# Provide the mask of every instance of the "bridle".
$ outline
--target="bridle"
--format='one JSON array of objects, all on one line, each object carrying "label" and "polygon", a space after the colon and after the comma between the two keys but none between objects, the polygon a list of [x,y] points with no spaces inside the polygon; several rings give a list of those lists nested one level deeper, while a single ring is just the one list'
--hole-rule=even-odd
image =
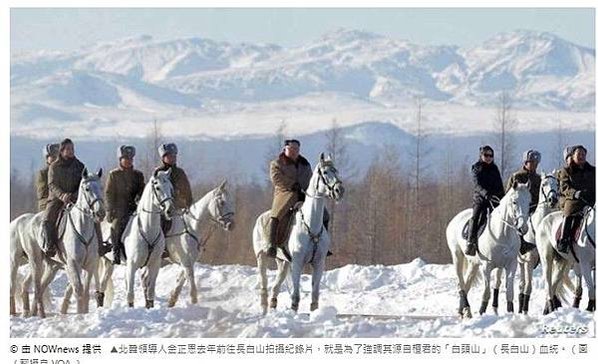
[{"label": "bridle", "polygon": [[141,211],[146,213],[155,214],[160,214],[164,211],[166,202],[168,201],[172,201],[175,199],[171,196],[168,196],[162,199],[160,197],[152,180],[151,185],[152,193],[155,199],[157,200],[160,207],[159,211],[146,210],[146,209],[142,207]]},{"label": "bridle", "polygon": [[[317,169],[318,177],[316,181],[316,192],[313,196],[307,193],[307,191],[303,190],[302,191],[305,195],[311,198],[318,199],[324,198],[328,196],[328,197],[333,198],[335,188],[340,184],[342,185],[342,182],[338,178],[331,184],[327,180],[325,176],[322,171],[322,167],[325,166],[330,167],[331,171],[336,175],[337,171],[331,163],[324,162],[323,164],[319,165]],[[318,194],[319,187],[320,181],[326,188],[326,194]]]}]

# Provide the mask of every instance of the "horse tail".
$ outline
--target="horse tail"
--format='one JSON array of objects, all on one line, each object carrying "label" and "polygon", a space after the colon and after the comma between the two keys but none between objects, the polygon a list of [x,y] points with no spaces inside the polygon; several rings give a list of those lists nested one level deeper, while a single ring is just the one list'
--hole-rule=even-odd
[{"label": "horse tail", "polygon": [[562,258],[559,254],[555,254],[555,258],[553,261],[552,281],[556,288],[555,293],[560,300],[567,304],[571,304],[568,298],[574,291],[574,286],[569,276],[569,272],[571,268],[570,263],[566,259]]},{"label": "horse tail", "polygon": [[[471,279],[471,284],[470,289],[474,287],[480,287],[484,285],[484,280],[482,275],[479,270],[479,266],[473,266],[470,275],[471,273],[471,278],[468,277],[470,276],[465,277],[465,280]],[[464,274],[468,273],[471,265],[472,267],[472,263],[465,257],[464,257],[462,265]]]}]

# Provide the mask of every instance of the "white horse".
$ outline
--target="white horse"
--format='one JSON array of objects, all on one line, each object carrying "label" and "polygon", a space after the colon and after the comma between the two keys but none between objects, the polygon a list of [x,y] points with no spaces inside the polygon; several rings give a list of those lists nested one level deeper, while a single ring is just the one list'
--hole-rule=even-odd
[{"label": "white horse", "polygon": [[[326,255],[329,249],[330,241],[329,235],[323,225],[323,216],[326,197],[336,202],[340,201],[344,193],[344,188],[337,171],[330,157],[325,158],[321,153],[319,162],[313,172],[308,188],[305,192],[306,198],[299,211],[295,214],[293,226],[290,235],[288,244],[292,262],[288,262],[282,251],[278,249],[276,260],[277,266],[277,276],[272,292],[270,307],[275,309],[277,305],[277,297],[282,283],[288,273],[290,263],[292,265],[291,269],[293,289],[291,308],[297,312],[300,298],[300,278],[305,264],[311,264],[313,269],[312,278],[312,300],[310,308],[312,311],[318,308],[320,282],[324,269]],[[260,294],[263,313],[267,313],[268,304],[267,281],[267,241],[264,235],[264,228],[270,217],[270,211],[266,211],[258,217],[253,230],[253,246],[257,261],[261,286]]]},{"label": "white horse", "polygon": [[160,215],[164,213],[165,219],[171,219],[175,209],[173,197],[173,188],[170,178],[171,169],[164,171],[156,171],[146,185],[139,201],[135,215],[130,218],[122,238],[126,253],[126,278],[127,302],[129,307],[134,307],[134,292],[135,274],[137,269],[143,268],[147,271],[142,273],[142,283],[145,299],[145,307],[150,308],[154,307],[155,287],[161,263],[161,257],[165,247],[165,240],[160,223]]},{"label": "white horse", "polygon": [[595,206],[586,208],[581,226],[581,231],[578,239],[572,245],[567,254],[563,254],[557,251],[556,247],[557,241],[557,230],[564,220],[563,212],[557,211],[548,215],[540,222],[537,241],[541,260],[544,270],[544,277],[546,285],[546,302],[544,314],[549,313],[560,307],[560,301],[557,296],[557,291],[571,268],[575,271],[577,277],[574,307],[579,307],[582,293],[581,276],[585,282],[589,295],[587,311],[595,311]]},{"label": "white horse", "polygon": [[[228,232],[234,227],[234,218],[235,208],[233,200],[227,189],[225,180],[218,186],[192,205],[188,210],[174,217],[172,227],[166,238],[166,248],[169,254],[168,258],[163,260],[162,266],[173,263],[183,267],[178,277],[176,285],[172,291],[168,303],[168,307],[174,307],[177,301],[185,281],[189,280],[191,301],[192,305],[198,302],[197,291],[194,274],[194,265],[199,260],[203,247],[216,224]],[[212,223],[208,228],[205,223]]]},{"label": "white horse", "polygon": [[485,313],[490,295],[490,282],[492,270],[496,268],[504,268],[506,272],[507,302],[507,312],[513,312],[514,278],[517,267],[517,259],[520,245],[519,234],[525,234],[528,227],[527,223],[531,198],[529,183],[523,184],[515,183],[501,200],[499,205],[489,214],[487,225],[478,240],[478,253],[474,256],[469,256],[464,254],[467,242],[462,236],[462,230],[472,216],[472,209],[465,210],[456,215],[449,223],[446,230],[447,242],[457,274],[460,298],[459,309],[459,316],[471,318],[471,311],[467,295],[481,265],[485,287],[479,314]]},{"label": "white horse", "polygon": [[[66,270],[69,282],[67,289],[74,290],[77,300],[77,313],[87,313],[89,308],[89,288],[92,280],[95,276],[98,260],[98,240],[93,223],[103,220],[105,213],[100,180],[102,173],[101,169],[95,174],[89,174],[85,167],[78,190],[78,197],[76,203],[67,205],[63,217],[66,221],[64,233],[57,243],[57,255],[49,259],[42,250],[38,242],[42,242],[42,225],[43,212],[35,214],[25,214],[12,221],[10,226],[11,246],[11,254],[10,265],[11,273],[10,310],[11,314],[15,314],[15,296],[18,286],[16,282],[18,267],[28,261],[30,266],[29,276],[24,280],[21,292],[25,315],[29,314],[28,286],[33,280],[34,290],[34,300],[33,315],[39,314],[41,318],[45,317],[45,309],[42,297],[43,293],[55,275],[58,269],[62,268]],[[65,309],[60,312],[66,313]]]},{"label": "white horse", "polygon": [[[559,193],[558,190],[558,181],[554,175],[554,171],[550,174],[541,173],[541,181],[539,193],[539,201],[536,209],[528,221],[528,230],[524,237],[525,241],[536,246],[536,231],[542,219],[550,213],[556,211]],[[519,306],[518,313],[527,314],[529,309],[529,302],[531,294],[533,282],[533,271],[540,261],[540,259],[537,247],[534,248],[522,254],[518,254],[518,259],[520,275],[519,280]],[[498,269],[496,273],[493,294],[493,302],[492,307],[496,313],[498,309],[498,295],[501,282],[502,269]]]}]

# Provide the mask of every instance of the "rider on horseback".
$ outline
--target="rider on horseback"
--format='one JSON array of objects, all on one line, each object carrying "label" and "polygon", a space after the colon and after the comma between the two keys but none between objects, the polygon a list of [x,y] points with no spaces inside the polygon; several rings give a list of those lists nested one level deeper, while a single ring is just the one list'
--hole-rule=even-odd
[{"label": "rider on horseback", "polygon": [[[173,188],[173,196],[176,209],[180,210],[187,209],[192,205],[193,201],[191,186],[187,176],[184,170],[177,166],[178,147],[173,143],[159,145],[158,152],[161,158],[162,165],[156,168],[155,171],[166,171],[171,169],[170,178]],[[161,216],[161,225],[165,235],[170,229],[172,224],[172,220],[168,220]]]},{"label": "rider on horseback", "polygon": [[574,241],[573,235],[583,218],[582,214],[586,206],[593,206],[595,203],[595,167],[589,164],[586,160],[586,156],[587,150],[582,145],[578,145],[571,148],[571,163],[560,170],[559,175],[560,193],[566,198],[562,210],[565,217],[562,230],[562,234],[557,244],[558,251],[566,254],[569,248]]},{"label": "rider on horseback", "polygon": [[49,195],[48,182],[48,173],[50,165],[58,158],[60,144],[55,144],[48,144],[44,147],[42,152],[45,159],[46,164],[43,168],[38,171],[36,179],[36,186],[38,205],[38,211],[44,211],[46,208]]},{"label": "rider on horseback", "polygon": [[478,230],[481,222],[485,217],[488,208],[493,208],[492,203],[497,204],[505,194],[501,176],[497,166],[493,163],[494,151],[490,146],[486,145],[480,148],[480,156],[478,162],[472,165],[472,174],[474,186],[473,201],[473,212],[469,227],[468,242],[465,254],[473,257],[477,251],[477,244]]},{"label": "rider on horseback", "polygon": [[[507,183],[505,190],[512,188],[515,182],[524,184],[530,181],[530,191],[532,198],[529,212],[530,216],[536,209],[539,199],[539,194],[541,182],[541,177],[536,172],[538,165],[541,160],[541,153],[535,150],[527,150],[523,155],[523,165],[520,170],[517,171],[511,175]],[[535,247],[536,245],[526,242],[521,235],[521,239],[520,253],[524,254]]]},{"label": "rider on horseback", "polygon": [[[312,169],[310,164],[304,157],[300,155],[300,142],[295,139],[291,139],[284,142],[284,148],[277,158],[270,162],[270,178],[274,187],[274,194],[271,211],[271,218],[270,231],[268,235],[268,246],[267,255],[271,257],[276,256],[278,230],[281,221],[289,221],[291,209],[300,201],[305,201],[305,192],[308,188],[312,173]],[[327,228],[329,217],[328,213],[325,208],[323,218],[325,227]]]},{"label": "rider on horseback", "polygon": [[144,188],[145,183],[143,173],[133,168],[134,157],[136,152],[135,147],[126,145],[121,145],[117,151],[117,155],[119,162],[119,167],[114,169],[109,173],[106,184],[107,221],[111,224],[111,231],[112,249],[114,257],[113,264],[120,264],[121,256],[126,258],[121,237],[126,227],[130,217],[137,210],[137,202],[141,196]]},{"label": "rider on horseback", "polygon": [[[84,164],[75,157],[74,150],[74,145],[71,139],[67,138],[60,142],[58,159],[50,165],[48,173],[48,181],[49,195],[46,208],[43,213],[42,227],[45,234],[45,249],[47,257],[52,257],[56,254],[56,250],[58,241],[58,234],[56,228],[56,224],[62,210],[66,205],[77,201],[78,190],[82,177],[82,173],[85,168]],[[100,256],[104,255],[109,249],[107,245],[103,244],[100,224],[95,222],[95,229],[98,240],[98,251]]]}]

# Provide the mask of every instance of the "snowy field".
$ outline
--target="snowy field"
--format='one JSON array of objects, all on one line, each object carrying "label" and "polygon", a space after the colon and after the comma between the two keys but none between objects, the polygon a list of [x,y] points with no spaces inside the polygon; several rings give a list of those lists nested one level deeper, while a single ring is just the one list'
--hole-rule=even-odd
[{"label": "snowy field", "polygon": [[[177,307],[170,309],[166,307],[166,300],[178,273],[178,266],[163,267],[158,277],[156,308],[146,311],[139,280],[136,289],[136,308],[126,308],[124,289],[124,266],[116,267],[114,275],[115,297],[111,308],[96,309],[93,299],[89,314],[77,315],[73,304],[65,317],[57,313],[67,279],[62,271],[50,287],[53,301],[47,319],[15,317],[11,318],[11,337],[312,337],[536,337],[557,336],[542,333],[545,325],[559,330],[587,328],[587,334],[566,335],[572,337],[595,337],[595,321],[592,314],[567,307],[547,316],[540,314],[545,300],[540,268],[536,269],[530,306],[530,316],[507,314],[503,283],[498,317],[491,312],[481,317],[475,314],[473,319],[462,321],[455,316],[458,299],[453,267],[448,265],[427,264],[418,258],[410,263],[392,266],[365,266],[349,265],[326,272],[323,276],[319,310],[309,315],[310,293],[310,275],[302,276],[302,296],[298,315],[290,311],[290,296],[284,284],[279,299],[279,309],[262,316],[259,304],[256,268],[236,265],[222,266],[197,265],[196,276],[199,287],[199,305],[190,305],[187,287],[183,290]],[[474,312],[478,310],[481,294],[480,287],[475,287],[468,297]],[[383,315],[387,317],[355,317],[346,314]],[[588,303],[585,289],[582,308]],[[274,278],[274,271],[269,271],[270,283]]]}]

